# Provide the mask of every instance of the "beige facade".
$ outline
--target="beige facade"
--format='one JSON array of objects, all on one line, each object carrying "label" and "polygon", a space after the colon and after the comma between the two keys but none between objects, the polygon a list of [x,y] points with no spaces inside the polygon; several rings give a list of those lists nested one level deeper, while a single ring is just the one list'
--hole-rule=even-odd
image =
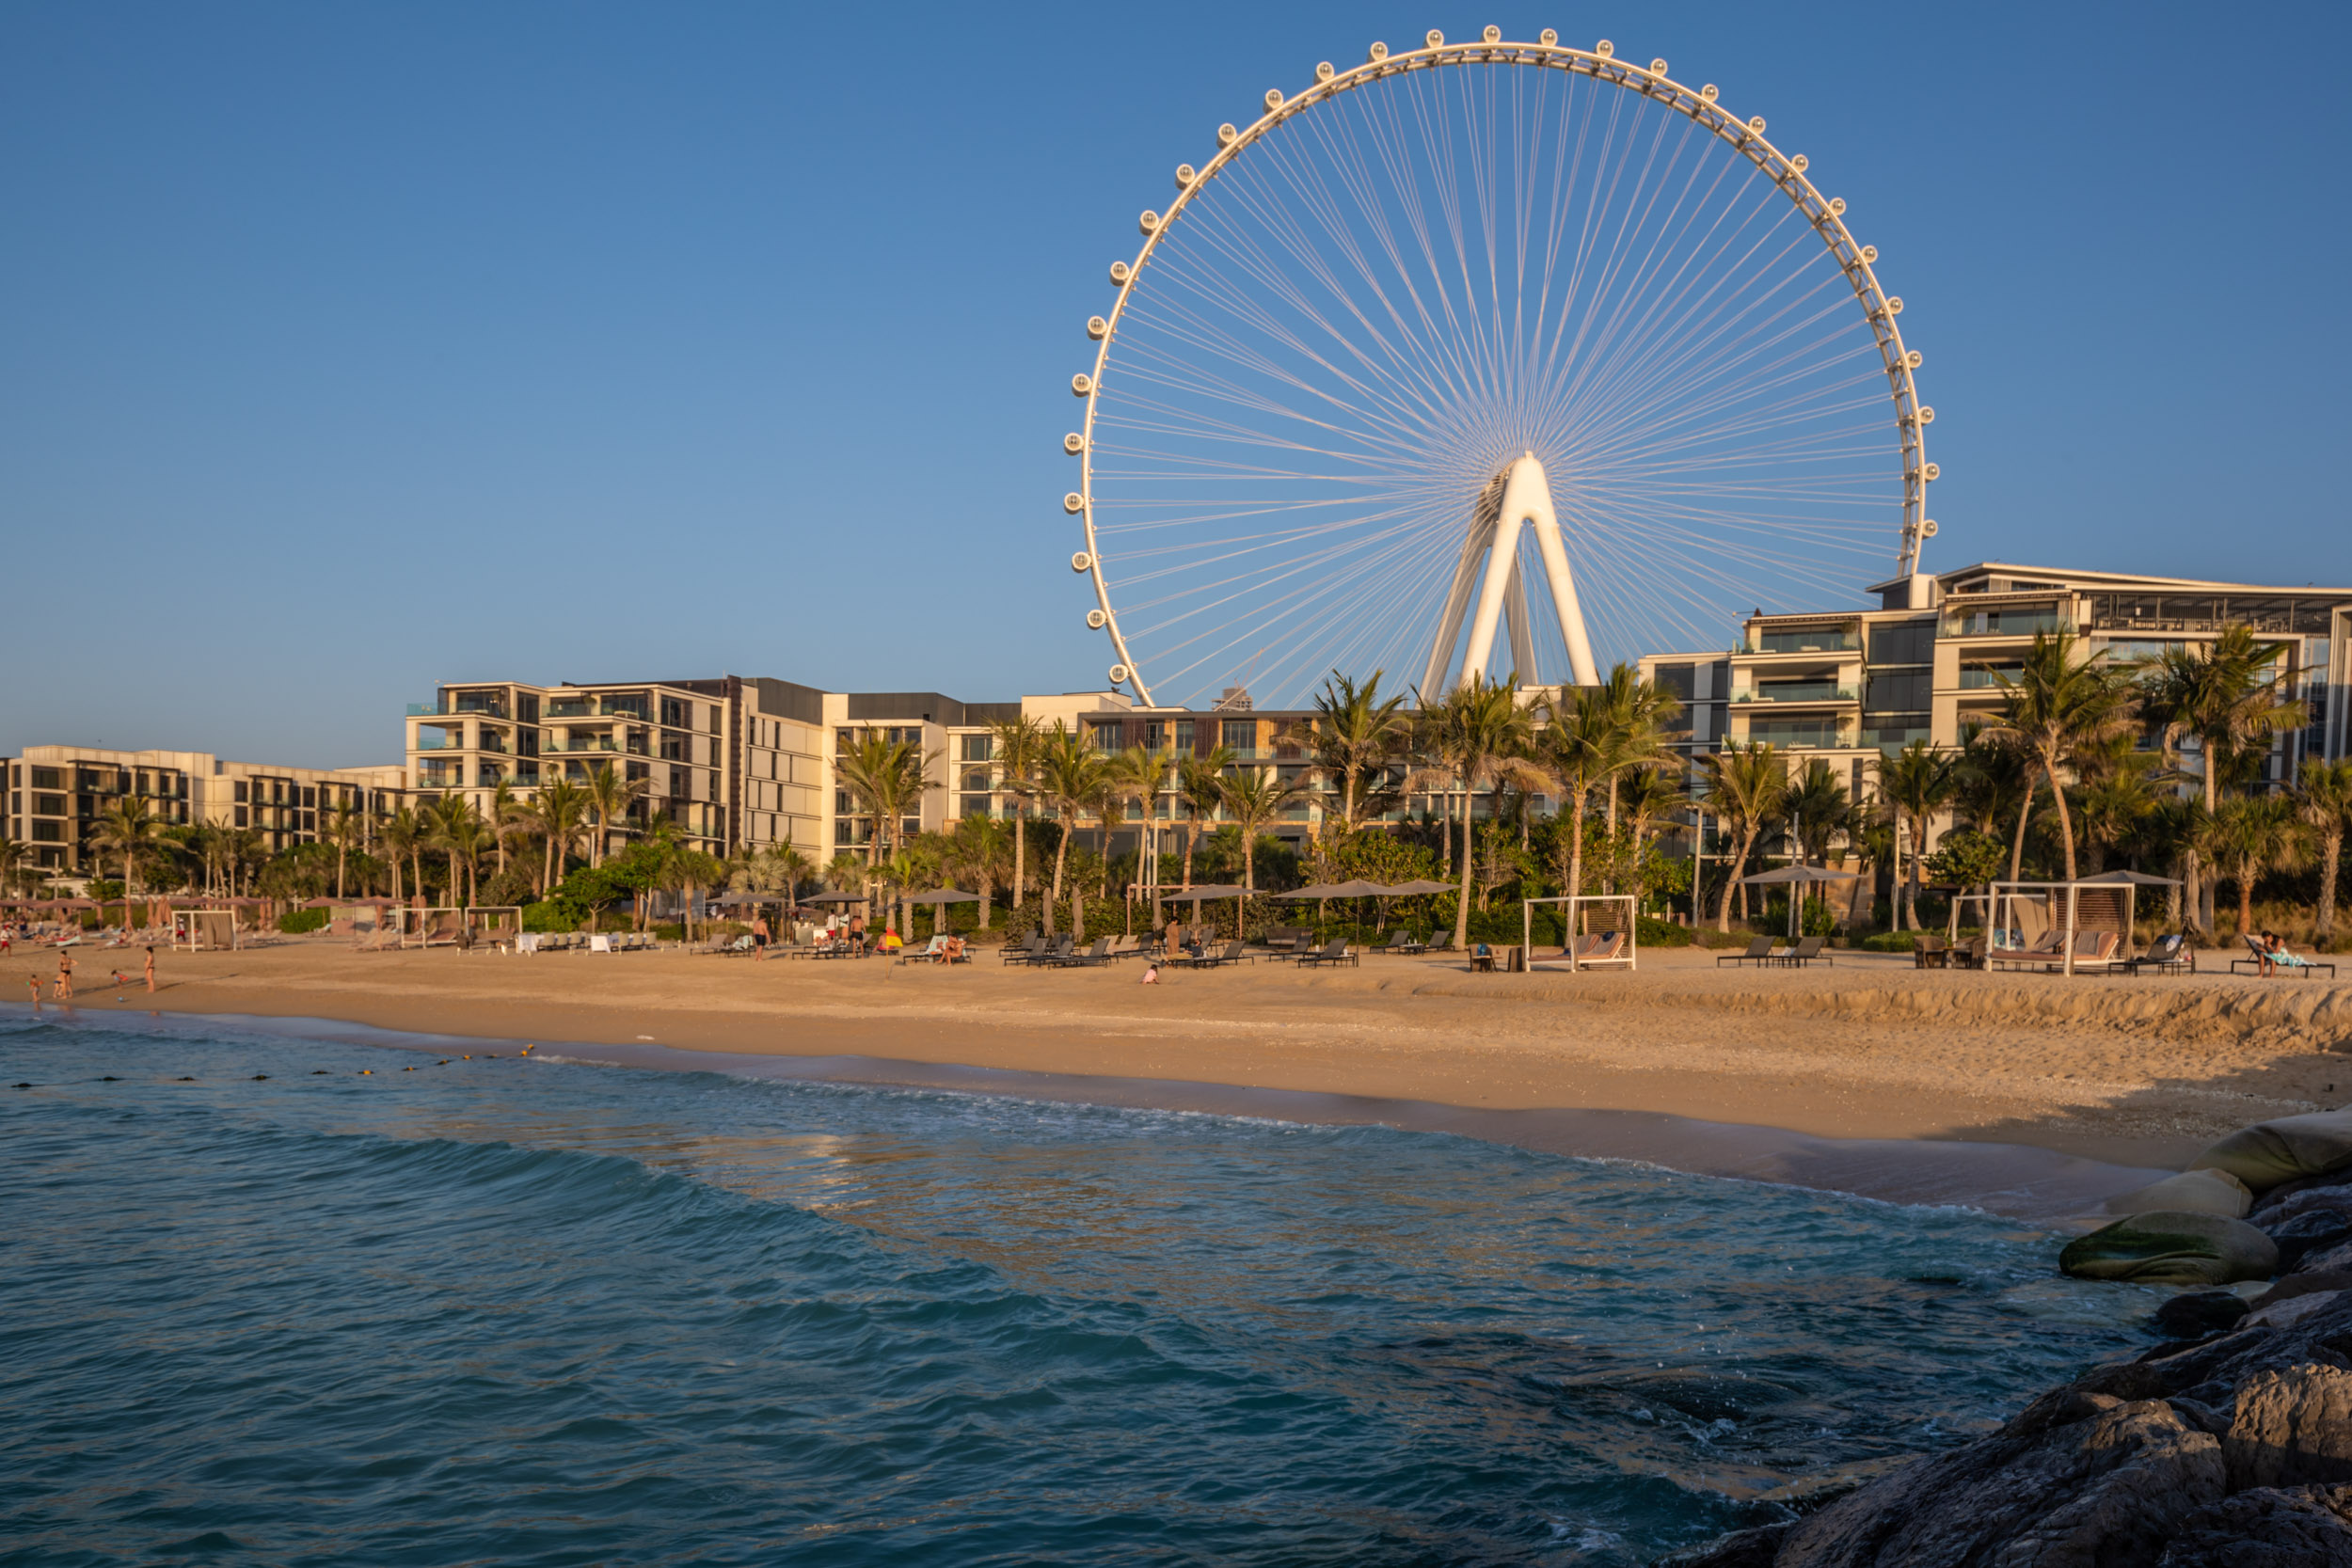
[{"label": "beige facade", "polygon": [[2013,673],[2037,633],[2069,630],[2098,655],[2122,661],[2210,641],[2230,625],[2244,624],[2281,644],[2289,694],[2306,704],[2311,721],[2275,745],[2266,771],[2273,782],[2290,781],[2305,757],[2340,759],[2352,748],[2344,698],[2352,674],[2352,589],[2262,586],[1983,562],[1946,574],[1880,584],[1881,609],[1840,612],[1756,614],[1743,623],[1738,646],[1721,653],[1654,654],[1640,660],[1643,674],[1682,697],[1686,707],[1684,748],[1694,754],[1731,742],[1771,741],[1797,762],[1824,759],[1863,794],[1872,760],[1916,739],[1956,748],[1970,729],[1989,722],[2002,703],[2001,676]]},{"label": "beige facade", "polygon": [[198,752],[114,750],[40,745],[0,764],[7,782],[5,825],[8,835],[28,847],[28,865],[67,875],[95,874],[103,869],[88,846],[101,816],[123,798],[144,799],[155,816],[170,826],[208,824],[255,831],[271,852],[320,838],[319,813],[343,805],[379,815],[394,809],[406,795],[406,770],[396,765],[338,769],[318,769],[241,762]]}]

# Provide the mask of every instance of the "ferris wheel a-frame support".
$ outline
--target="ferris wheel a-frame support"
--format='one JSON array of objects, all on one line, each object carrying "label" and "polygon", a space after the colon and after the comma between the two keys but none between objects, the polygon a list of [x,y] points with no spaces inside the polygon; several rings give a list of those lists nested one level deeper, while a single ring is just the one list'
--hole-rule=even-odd
[{"label": "ferris wheel a-frame support", "polygon": [[1571,679],[1578,685],[1597,685],[1598,677],[1545,470],[1531,451],[1496,475],[1478,499],[1469,524],[1455,577],[1435,635],[1420,690],[1432,700],[1448,689],[1445,677],[1470,603],[1471,585],[1478,584],[1476,608],[1458,683],[1481,682],[1487,674],[1499,623],[1507,620],[1511,652],[1519,683],[1536,683],[1533,631],[1518,551],[1521,527],[1532,528],[1564,640]]}]

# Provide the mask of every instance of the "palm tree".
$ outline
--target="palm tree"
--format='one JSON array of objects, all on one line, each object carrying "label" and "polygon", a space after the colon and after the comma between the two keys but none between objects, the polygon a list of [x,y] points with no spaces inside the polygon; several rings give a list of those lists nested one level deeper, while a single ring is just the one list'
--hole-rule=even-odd
[{"label": "palm tree", "polygon": [[1585,834],[1592,795],[1615,778],[1621,755],[1622,728],[1602,687],[1564,688],[1547,702],[1549,721],[1534,736],[1534,750],[1550,785],[1560,793],[1569,834],[1568,853],[1563,875],[1564,894],[1572,898],[1581,896]]},{"label": "palm tree", "polygon": [[1458,783],[1464,793],[1462,850],[1454,942],[1467,947],[1472,866],[1471,800],[1479,786],[1506,780],[1543,789],[1549,782],[1542,770],[1525,759],[1533,728],[1508,683],[1489,679],[1457,686],[1433,706],[1424,706],[1420,748],[1437,766],[1422,769],[1406,786],[1409,789]]},{"label": "palm tree", "polygon": [[[2015,678],[1995,671],[1994,679],[2005,695],[2003,712],[1987,736],[2013,743],[2049,785],[2060,830],[2066,880],[2073,881],[2077,876],[2076,840],[2060,774],[2072,767],[2077,755],[2130,729],[2134,693],[2125,669],[2086,653],[2078,656],[2078,645],[2071,629],[2036,634]],[[2021,874],[2025,834],[2033,797],[2029,782],[2026,808],[2020,811],[2010,870],[2012,882]]]},{"label": "palm tree", "polygon": [[540,788],[532,809],[533,826],[544,841],[543,868],[539,890],[542,898],[558,883],[567,858],[576,844],[591,807],[586,792],[564,777],[559,776]]},{"label": "palm tree", "polygon": [[1788,786],[1783,807],[1802,862],[1809,866],[1819,860],[1825,869],[1830,848],[1838,838],[1850,835],[1855,827],[1855,813],[1847,786],[1837,779],[1827,762],[1817,758],[1809,761],[1801,776]]},{"label": "palm tree", "polygon": [[1667,737],[1667,726],[1680,714],[1681,705],[1675,695],[1640,677],[1638,669],[1617,661],[1595,691],[1614,730],[1614,761],[1606,777],[1608,800],[1606,827],[1613,838],[1617,826],[1620,782],[1634,772],[1678,765],[1679,757]]},{"label": "palm tree", "polygon": [[[1140,871],[1153,834],[1155,804],[1172,771],[1168,754],[1134,745],[1109,758],[1105,770],[1106,808],[1104,813],[1106,870],[1109,830],[1126,818],[1129,806],[1135,809],[1136,864]],[[1156,896],[1157,876],[1151,879]],[[1155,902],[1154,920],[1157,924],[1158,910]]]},{"label": "palm tree", "polygon": [[1631,865],[1637,878],[1641,871],[1643,848],[1652,828],[1673,812],[1687,803],[1688,798],[1680,774],[1662,768],[1645,768],[1633,771],[1626,781],[1623,807],[1630,831]]},{"label": "palm tree", "polygon": [[1917,910],[1921,861],[1931,850],[1931,832],[1934,816],[1949,805],[1959,787],[1957,758],[1921,740],[1911,742],[1893,757],[1882,755],[1875,768],[1880,800],[1910,827],[1911,854],[1908,865],[1900,863],[1900,840],[1896,842],[1897,929],[1920,930]]},{"label": "palm tree", "polygon": [[1254,847],[1256,838],[1286,810],[1306,799],[1308,793],[1296,784],[1282,781],[1275,768],[1248,768],[1225,780],[1223,804],[1241,831],[1244,862],[1242,910],[1247,911],[1248,893],[1254,890]]},{"label": "palm tree", "polygon": [[999,869],[1005,863],[1008,835],[1003,822],[989,816],[975,815],[961,818],[949,829],[944,863],[952,879],[960,885],[968,879],[978,896],[977,929],[985,931],[991,927],[992,912],[991,901]]},{"label": "palm tree", "polygon": [[1706,782],[1705,802],[1725,831],[1735,836],[1738,847],[1726,863],[1728,873],[1717,911],[1717,930],[1728,932],[1731,902],[1756,841],[1769,822],[1781,815],[1788,792],[1788,775],[1772,744],[1726,742],[1723,750],[1698,758]]},{"label": "palm tree", "polygon": [[1011,902],[1016,912],[1025,895],[1026,883],[1025,801],[1035,798],[1035,784],[1046,737],[1041,721],[1032,717],[1025,716],[991,722],[992,760],[998,776],[996,789],[1009,798],[1013,819],[1013,858]]},{"label": "palm tree", "polygon": [[348,853],[363,829],[363,812],[349,803],[338,803],[321,812],[320,821],[325,840],[334,846],[337,854],[336,895],[339,900],[346,895],[346,869]]},{"label": "palm tree", "polygon": [[1174,796],[1184,811],[1186,830],[1182,869],[1182,885],[1188,890],[1192,886],[1195,850],[1204,822],[1213,821],[1224,800],[1224,782],[1227,770],[1238,765],[1237,752],[1221,744],[1206,755],[1184,756],[1178,764]]},{"label": "palm tree", "polygon": [[2084,841],[2094,849],[2092,874],[2105,869],[2109,852],[2137,837],[2140,825],[2158,803],[2150,777],[2153,756],[2136,750],[2130,736],[2118,736],[2103,746],[2085,750],[2075,760],[2076,790]]},{"label": "palm tree", "polygon": [[2290,797],[2276,796],[2238,797],[2226,801],[2214,816],[2212,839],[2218,866],[2235,884],[2238,897],[2237,934],[2242,937],[2251,933],[2253,892],[2260,874],[2268,869],[2289,869],[2300,863],[2305,854],[2307,829]]},{"label": "palm tree", "polygon": [[496,854],[496,872],[502,875],[507,870],[510,842],[529,832],[532,817],[532,806],[516,794],[509,779],[498,779],[485,819],[494,838]]},{"label": "palm tree", "polygon": [[2323,944],[2332,941],[2335,916],[2335,895],[2340,871],[2342,850],[2347,828],[2352,828],[2352,759],[2328,763],[2307,758],[2293,795],[2297,809],[2318,847],[2321,872],[2314,928],[2315,939]]},{"label": "palm tree", "polygon": [[0,892],[8,891],[14,887],[30,854],[29,846],[0,832]]},{"label": "palm tree", "polygon": [[472,904],[472,875],[487,839],[482,817],[467,797],[453,793],[442,798],[432,809],[424,828],[426,843],[445,852],[449,865],[449,896],[451,904]]},{"label": "palm tree", "polygon": [[868,843],[869,861],[894,855],[903,847],[905,816],[919,812],[929,763],[937,761],[937,752],[927,758],[916,745],[888,738],[882,730],[862,730],[836,760],[836,775],[863,811],[873,817],[874,829]]},{"label": "palm tree", "polygon": [[[2141,712],[2156,724],[2168,761],[2180,767],[2182,740],[2194,736],[2200,747],[2199,771],[2203,809],[2209,816],[2218,811],[2222,769],[2256,745],[2305,722],[2304,705],[2282,697],[2286,674],[2277,667],[2286,645],[2257,643],[2250,626],[2228,626],[2209,647],[2171,647],[2146,667],[2139,683]],[[2185,867],[2191,923],[2202,931],[2211,929],[2213,890],[2204,877],[2201,855],[2193,844]]]},{"label": "palm tree", "polygon": [[1405,694],[1381,697],[1378,691],[1384,672],[1376,669],[1361,686],[1334,670],[1313,701],[1312,740],[1315,761],[1312,775],[1340,786],[1339,836],[1343,839],[1393,804],[1394,793],[1378,788],[1376,783],[1409,743],[1411,723]]},{"label": "palm tree", "polygon": [[123,869],[124,897],[128,900],[135,890],[137,867],[155,852],[164,823],[151,814],[146,797],[126,795],[102,812],[92,841],[94,848],[118,856]]},{"label": "palm tree", "polygon": [[587,810],[597,821],[595,857],[592,863],[600,866],[610,853],[610,841],[613,819],[626,816],[632,806],[646,794],[649,786],[646,779],[627,779],[611,763],[600,763],[589,773],[584,792]]},{"label": "palm tree", "polygon": [[1057,847],[1052,888],[1044,909],[1044,930],[1050,935],[1054,930],[1054,909],[1062,897],[1065,866],[1072,839],[1084,814],[1101,798],[1105,762],[1098,749],[1086,737],[1070,732],[1058,719],[1045,737],[1037,784],[1041,799],[1055,811],[1062,829]]}]

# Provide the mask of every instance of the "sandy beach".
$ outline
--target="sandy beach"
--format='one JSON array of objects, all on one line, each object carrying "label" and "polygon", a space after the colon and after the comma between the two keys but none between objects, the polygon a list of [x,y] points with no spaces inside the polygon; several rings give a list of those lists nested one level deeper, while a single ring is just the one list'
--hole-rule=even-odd
[{"label": "sandy beach", "polygon": [[[1367,957],[1359,967],[1308,971],[1264,961],[1140,985],[1136,965],[1041,972],[1001,966],[992,950],[953,970],[868,960],[769,960],[664,952],[616,955],[356,951],[341,941],[295,939],[239,953],[160,954],[161,990],[151,998],[137,987],[135,949],[119,955],[133,982],[120,997],[105,983],[116,951],[80,951],[81,1008],[332,1019],[384,1029],[478,1037],[989,1068],[1060,1075],[1375,1097],[1482,1110],[1588,1109],[1648,1112],[1839,1138],[1960,1139],[2028,1145],[2111,1164],[2174,1167],[2217,1135],[2250,1121],[2352,1101],[2351,986],[2214,975],[2132,978],[1918,972],[1906,957],[1839,953],[1834,966],[1799,971],[1722,967],[1698,949],[1645,953],[1639,973],[1470,974],[1460,959]],[[56,960],[39,949],[14,956],[7,967],[51,974]]]}]

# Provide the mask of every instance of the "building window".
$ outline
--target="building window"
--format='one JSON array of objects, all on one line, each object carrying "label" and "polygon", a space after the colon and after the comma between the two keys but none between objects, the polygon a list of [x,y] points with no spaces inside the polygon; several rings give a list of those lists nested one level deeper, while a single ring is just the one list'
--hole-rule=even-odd
[{"label": "building window", "polygon": [[967,763],[985,763],[993,760],[993,736],[989,735],[967,735],[961,737],[961,760]]},{"label": "building window", "polygon": [[36,842],[50,843],[63,842],[62,824],[52,821],[36,821],[32,828],[33,837]]},{"label": "building window", "polygon": [[32,786],[36,789],[49,789],[54,790],[62,788],[62,769],[37,767],[32,769]]},{"label": "building window", "polygon": [[60,795],[36,795],[34,799],[34,811],[36,815],[62,816],[68,814],[65,798]]},{"label": "building window", "polygon": [[248,808],[241,804],[234,809],[234,826],[240,829],[248,828]]},{"label": "building window", "polygon": [[690,798],[691,793],[691,771],[683,768],[671,768],[669,771],[669,795],[676,799]]},{"label": "building window", "polygon": [[1196,741],[1194,721],[1189,720],[1175,721],[1175,750],[1180,752],[1190,753],[1195,750]]},{"label": "building window", "polygon": [[1932,664],[1935,628],[1931,621],[1873,625],[1869,629],[1868,660],[1873,665]]},{"label": "building window", "polygon": [[1246,754],[1255,751],[1256,744],[1256,721],[1237,721],[1228,720],[1220,721],[1220,744]]}]

